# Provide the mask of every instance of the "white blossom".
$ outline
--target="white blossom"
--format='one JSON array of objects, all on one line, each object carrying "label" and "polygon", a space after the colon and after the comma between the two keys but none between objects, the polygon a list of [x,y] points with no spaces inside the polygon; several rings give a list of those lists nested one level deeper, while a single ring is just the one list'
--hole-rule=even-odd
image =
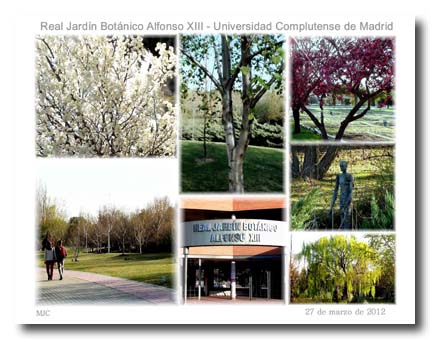
[{"label": "white blossom", "polygon": [[157,56],[144,48],[142,37],[136,36],[119,37],[97,36],[42,36],[37,38],[36,108],[37,120],[37,132],[36,143],[38,156],[52,156],[61,157],[72,156],[91,157],[95,156],[104,157],[118,156],[145,157],[174,156],[176,137],[176,109],[172,99],[165,95],[165,90],[168,82],[175,77],[176,57],[173,48],[160,43],[156,46]]}]

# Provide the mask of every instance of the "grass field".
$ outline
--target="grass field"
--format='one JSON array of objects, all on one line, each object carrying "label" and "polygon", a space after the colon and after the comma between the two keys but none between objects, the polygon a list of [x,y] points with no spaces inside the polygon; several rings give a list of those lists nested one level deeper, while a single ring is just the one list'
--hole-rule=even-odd
[{"label": "grass field", "polygon": [[[394,109],[380,108],[372,108],[364,117],[349,124],[343,138],[344,141],[365,141],[394,142],[395,118]],[[352,107],[346,106],[328,106],[324,108],[324,119],[326,128],[329,135],[334,138],[336,134],[341,122]],[[305,130],[300,134],[291,134],[292,141],[314,140],[320,138],[310,131]],[[303,113],[300,116],[302,126],[308,127],[314,130],[315,126],[307,114]],[[318,105],[312,105],[308,108],[319,118],[320,109]],[[290,122],[292,123],[293,119],[291,114]]]},{"label": "grass field", "polygon": [[291,140],[294,141],[301,141],[299,142],[306,141],[321,141],[321,138],[319,134],[315,132],[308,129],[306,129],[302,127],[300,133],[296,134],[293,133],[294,129],[294,123],[292,120],[290,123]]},{"label": "grass field", "polygon": [[[80,253],[78,262],[72,262],[72,258],[70,255],[65,262],[65,269],[88,272],[107,275],[117,277],[169,287],[173,286],[175,267],[173,258],[171,253],[137,254],[122,255],[118,253],[102,254]],[[44,267],[42,251],[37,253],[37,265]]]},{"label": "grass field", "polygon": [[[181,188],[182,192],[228,192],[228,171],[226,151],[226,147],[224,143],[208,143],[207,162],[202,161],[203,151],[203,143],[191,141],[181,141]],[[263,147],[249,146],[245,156],[244,166],[245,192],[283,192],[283,167],[284,153],[282,149],[267,148]]]}]

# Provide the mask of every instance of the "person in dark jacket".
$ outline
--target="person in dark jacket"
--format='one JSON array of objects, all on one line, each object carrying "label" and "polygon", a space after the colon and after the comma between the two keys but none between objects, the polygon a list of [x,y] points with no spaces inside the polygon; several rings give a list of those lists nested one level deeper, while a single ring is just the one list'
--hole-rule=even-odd
[{"label": "person in dark jacket", "polygon": [[66,256],[67,258],[67,253],[66,249],[62,244],[62,239],[58,240],[55,249],[55,253],[58,271],[59,271],[60,279],[61,280],[63,279],[64,265],[64,260]]}]

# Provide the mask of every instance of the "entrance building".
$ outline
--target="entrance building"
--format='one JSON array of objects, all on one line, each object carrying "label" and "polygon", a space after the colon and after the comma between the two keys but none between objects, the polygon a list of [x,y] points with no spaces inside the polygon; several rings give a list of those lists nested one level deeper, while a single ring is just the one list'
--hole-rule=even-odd
[{"label": "entrance building", "polygon": [[182,200],[182,246],[181,250],[182,260],[182,294],[184,302],[190,299],[196,300],[213,298],[230,300],[243,299],[253,300],[270,299],[282,300],[284,296],[283,288],[284,276],[284,249],[286,234],[286,225],[284,221],[284,210],[285,202],[283,198],[270,198],[266,197],[254,198],[234,197],[232,198],[186,198]]}]

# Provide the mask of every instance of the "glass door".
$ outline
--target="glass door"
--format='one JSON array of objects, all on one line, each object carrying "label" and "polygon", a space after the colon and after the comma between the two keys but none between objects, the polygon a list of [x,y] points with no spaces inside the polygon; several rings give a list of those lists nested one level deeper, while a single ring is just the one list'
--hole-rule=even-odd
[{"label": "glass door", "polygon": [[247,297],[252,298],[252,284],[251,269],[243,266],[242,267],[239,263],[238,268],[238,269],[236,273],[236,293],[238,297]]}]

